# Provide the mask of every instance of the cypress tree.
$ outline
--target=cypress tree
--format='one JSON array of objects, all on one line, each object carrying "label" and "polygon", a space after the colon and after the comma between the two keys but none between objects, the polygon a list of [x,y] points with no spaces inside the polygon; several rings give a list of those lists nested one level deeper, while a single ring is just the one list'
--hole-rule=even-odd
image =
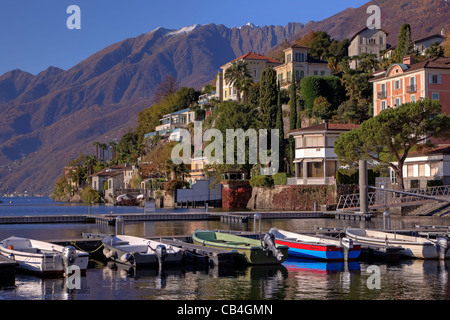
[{"label": "cypress tree", "polygon": [[[296,87],[294,69],[292,75],[292,80],[290,88],[290,130],[294,130],[301,127],[301,117],[298,116],[297,111]],[[295,170],[294,164],[293,162],[295,158],[295,142],[294,138],[290,134],[289,139],[289,153],[288,151],[289,157],[289,173],[293,174]]]},{"label": "cypress tree", "polygon": [[297,115],[297,111],[296,90],[296,84],[295,82],[294,71],[292,77],[292,82],[290,88],[290,130],[294,130],[299,127],[297,127],[298,116]]},{"label": "cypress tree", "polygon": [[409,24],[405,23],[401,27],[398,38],[397,47],[394,52],[394,60],[399,63],[403,63],[403,58],[408,55],[414,53],[414,44],[411,38],[411,28]]},{"label": "cypress tree", "polygon": [[283,115],[281,99],[281,95],[280,84],[278,83],[277,105],[277,110],[276,127],[279,131],[279,172],[283,172],[285,167],[284,160],[285,153],[284,132]]},{"label": "cypress tree", "polygon": [[274,69],[269,67],[262,73],[260,81],[260,112],[261,128],[269,130],[275,128],[276,124],[277,108],[277,86],[276,73]]}]

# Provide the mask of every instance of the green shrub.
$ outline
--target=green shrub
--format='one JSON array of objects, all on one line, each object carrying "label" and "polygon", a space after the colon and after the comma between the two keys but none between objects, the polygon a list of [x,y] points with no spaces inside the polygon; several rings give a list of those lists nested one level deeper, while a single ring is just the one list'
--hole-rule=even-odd
[{"label": "green shrub", "polygon": [[427,187],[443,186],[444,185],[443,180],[428,180],[427,183]]},{"label": "green shrub", "polygon": [[285,173],[277,173],[272,176],[274,183],[274,185],[287,185],[287,174]]},{"label": "green shrub", "polygon": [[253,187],[271,187],[274,185],[274,181],[272,177],[271,176],[261,175],[257,175],[259,176],[255,176],[250,179],[250,185]]},{"label": "green shrub", "polygon": [[94,203],[99,203],[101,198],[99,192],[89,187],[86,188],[81,191],[81,199],[83,203],[91,204]]}]

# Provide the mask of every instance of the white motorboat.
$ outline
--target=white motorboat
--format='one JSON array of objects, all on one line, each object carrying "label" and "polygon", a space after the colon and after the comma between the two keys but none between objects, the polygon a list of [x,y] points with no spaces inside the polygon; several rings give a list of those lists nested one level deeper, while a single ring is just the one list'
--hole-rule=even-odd
[{"label": "white motorboat", "polygon": [[172,264],[181,263],[183,256],[183,250],[180,248],[160,242],[150,240],[138,237],[122,235],[105,236],[102,240],[104,246],[103,253],[105,257],[119,263],[125,264],[137,267],[149,265],[168,264]]},{"label": "white motorboat", "polygon": [[380,245],[397,246],[402,248],[399,253],[403,257],[423,259],[433,259],[444,258],[447,256],[448,242],[447,238],[440,238],[436,240],[399,234],[392,232],[386,232],[373,230],[353,228],[346,228],[346,236],[351,239],[356,243],[364,245],[364,244],[371,245]]},{"label": "white motorboat", "polygon": [[71,246],[62,246],[42,241],[12,236],[0,242],[0,254],[18,263],[18,270],[27,271],[44,275],[61,275],[65,274],[70,266],[77,266],[82,273],[86,272],[89,259],[89,254],[78,250]]}]

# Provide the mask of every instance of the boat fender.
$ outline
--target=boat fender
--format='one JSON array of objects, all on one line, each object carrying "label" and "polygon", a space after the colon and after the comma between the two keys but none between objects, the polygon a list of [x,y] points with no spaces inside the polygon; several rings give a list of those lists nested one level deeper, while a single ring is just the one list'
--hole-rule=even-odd
[{"label": "boat fender", "polygon": [[444,237],[438,237],[436,243],[436,247],[439,253],[440,257],[440,259],[445,259],[446,254],[449,248],[448,243],[448,238]]},{"label": "boat fender", "polygon": [[353,240],[352,240],[348,238],[343,238],[341,241],[342,246],[347,249],[349,249],[349,250],[353,248]]},{"label": "boat fender", "polygon": [[67,267],[73,264],[75,261],[77,257],[77,253],[75,248],[72,246],[67,246],[63,248],[62,255],[63,261],[65,266]]},{"label": "boat fender", "polygon": [[130,253],[125,253],[127,254],[123,254],[120,258],[120,262],[121,261],[124,263],[129,262],[131,260],[132,256]]},{"label": "boat fender", "polygon": [[106,248],[103,251],[104,254],[106,258],[113,258],[116,254],[117,253],[113,250],[110,250]]},{"label": "boat fender", "polygon": [[14,250],[14,246],[13,245],[9,245],[8,248],[10,250]]}]

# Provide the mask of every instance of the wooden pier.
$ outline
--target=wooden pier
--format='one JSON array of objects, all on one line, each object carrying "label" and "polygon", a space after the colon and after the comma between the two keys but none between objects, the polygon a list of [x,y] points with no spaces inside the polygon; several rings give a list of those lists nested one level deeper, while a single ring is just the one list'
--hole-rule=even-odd
[{"label": "wooden pier", "polygon": [[[47,215],[25,216],[0,216],[0,224],[34,224],[57,223],[92,223],[110,225],[115,225],[117,217],[122,217],[125,222],[160,221],[173,221],[177,220],[181,221],[198,220],[220,220],[224,222],[248,222],[249,219],[252,219],[257,212],[217,212],[179,213],[175,212],[173,213],[121,214],[106,214],[102,215],[98,214],[76,215]],[[258,213],[262,219],[294,219],[317,218],[323,217],[323,212],[263,212]]]},{"label": "wooden pier", "polygon": [[343,220],[347,220],[372,221],[370,220],[374,217],[374,213],[368,213],[348,212],[342,212],[336,211],[338,212],[327,212],[327,215],[333,216],[336,218],[334,219]]}]

